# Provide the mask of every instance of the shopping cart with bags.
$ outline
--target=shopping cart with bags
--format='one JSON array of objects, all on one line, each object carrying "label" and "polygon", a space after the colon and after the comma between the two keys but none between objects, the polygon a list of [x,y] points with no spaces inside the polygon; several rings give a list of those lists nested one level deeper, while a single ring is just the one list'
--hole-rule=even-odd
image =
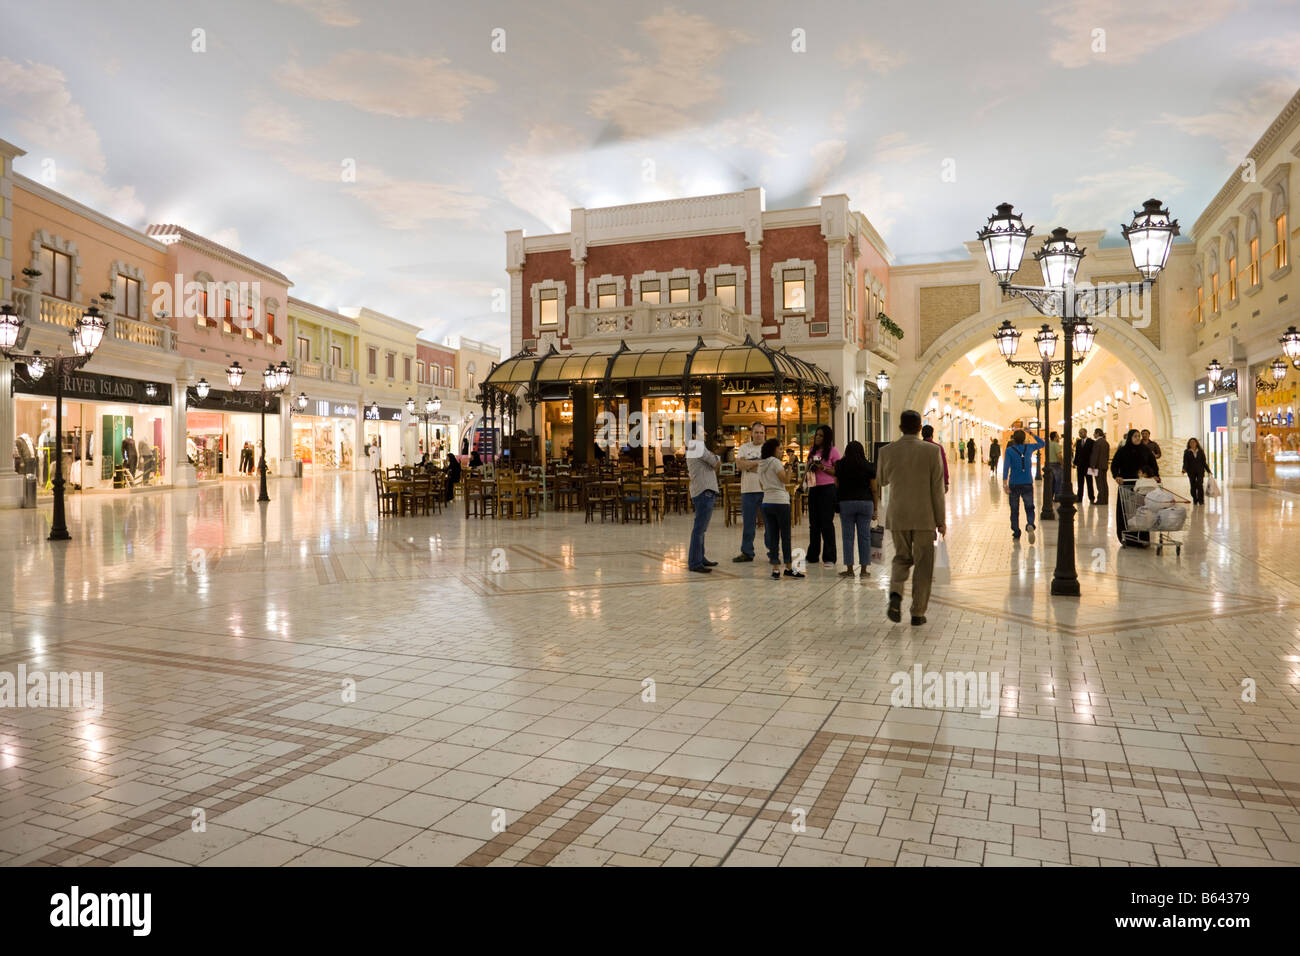
[{"label": "shopping cart with bags", "polygon": [[1181,497],[1149,479],[1129,479],[1120,481],[1118,490],[1120,507],[1124,518],[1123,540],[1127,544],[1145,545],[1149,539],[1153,540],[1158,554],[1162,554],[1164,546],[1174,546],[1179,556],[1183,542],[1181,533],[1187,520],[1187,505],[1191,504],[1190,499]]}]

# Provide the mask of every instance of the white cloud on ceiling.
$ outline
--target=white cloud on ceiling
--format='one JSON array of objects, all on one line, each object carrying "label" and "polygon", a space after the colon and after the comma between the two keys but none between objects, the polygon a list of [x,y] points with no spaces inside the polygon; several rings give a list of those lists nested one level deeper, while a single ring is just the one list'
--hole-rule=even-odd
[{"label": "white cloud on ceiling", "polygon": [[700,109],[720,102],[724,83],[715,68],[725,54],[734,53],[738,44],[752,42],[748,36],[696,13],[684,13],[671,7],[640,21],[636,27],[654,49],[650,57],[624,48],[619,51],[623,62],[615,71],[620,79],[608,88],[592,93],[588,107],[590,115],[615,125],[627,138],[645,138],[700,124],[705,118]]},{"label": "white cloud on ceiling", "polygon": [[1079,177],[1070,189],[1053,193],[1050,224],[1038,227],[1044,232],[1063,224],[1072,230],[1098,228],[1117,229],[1118,215],[1125,218],[1148,197],[1158,197],[1167,203],[1171,195],[1176,195],[1184,189],[1185,183],[1173,173],[1150,164],[1140,164]]},{"label": "white cloud on ceiling", "polygon": [[551,232],[567,232],[570,227],[570,209],[583,204],[574,200],[569,192],[581,178],[579,161],[564,151],[570,148],[576,134],[570,128],[545,125],[532,127],[526,143],[510,147],[506,152],[503,164],[497,168],[497,177],[503,197],[519,209],[541,221]]},{"label": "white cloud on ceiling", "polygon": [[311,99],[344,103],[370,113],[401,118],[421,118],[448,121],[462,121],[475,95],[494,92],[497,84],[490,78],[451,66],[449,59],[405,56],[373,50],[353,49],[336,54],[321,66],[307,67],[291,60],[277,72],[276,77],[284,89]]},{"label": "white cloud on ceiling", "polygon": [[[1053,29],[1049,55],[1057,64],[1069,68],[1097,65],[1105,66],[1131,63],[1167,43],[1197,34],[1237,13],[1243,5],[1243,0],[1073,0],[1062,0],[1046,10],[1045,15]],[[1099,40],[1094,34],[1097,29],[1104,31],[1104,51],[1093,51]]]},{"label": "white cloud on ceiling", "polygon": [[1211,108],[1201,113],[1178,115],[1164,112],[1159,121],[1189,135],[1208,138],[1218,141],[1230,166],[1244,161],[1250,150],[1296,91],[1294,81],[1278,78],[1258,85],[1243,95],[1218,99]]},{"label": "white cloud on ceiling", "polygon": [[29,61],[22,64],[0,56],[0,108],[10,115],[15,124],[20,144],[29,154],[17,160],[20,171],[26,168],[33,178],[88,205],[128,224],[142,225],[147,211],[131,186],[111,186],[105,179],[108,167],[99,136],[82,106],[74,102],[64,74],[53,66]]},{"label": "white cloud on ceiling", "polygon": [[879,41],[869,38],[862,38],[839,46],[835,54],[836,59],[845,66],[857,66],[863,64],[873,73],[884,75],[907,63],[907,56],[895,47],[890,47]]},{"label": "white cloud on ceiling", "polygon": [[297,7],[303,10],[325,25],[340,27],[349,27],[358,25],[362,22],[350,9],[345,0],[276,0],[276,2]]}]

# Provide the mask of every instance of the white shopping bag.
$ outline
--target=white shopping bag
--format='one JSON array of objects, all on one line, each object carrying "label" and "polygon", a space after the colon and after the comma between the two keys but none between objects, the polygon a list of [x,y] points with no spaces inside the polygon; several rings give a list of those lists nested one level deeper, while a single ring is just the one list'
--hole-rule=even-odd
[{"label": "white shopping bag", "polygon": [[946,544],[946,538],[937,534],[935,544],[935,553],[932,584],[946,585],[951,583],[951,575],[948,550]]},{"label": "white shopping bag", "polygon": [[870,527],[870,539],[871,545],[870,552],[870,556],[872,563],[882,563],[884,558],[884,528],[878,525]]},{"label": "white shopping bag", "polygon": [[1218,497],[1222,494],[1214,475],[1207,475],[1204,491],[1206,497]]}]

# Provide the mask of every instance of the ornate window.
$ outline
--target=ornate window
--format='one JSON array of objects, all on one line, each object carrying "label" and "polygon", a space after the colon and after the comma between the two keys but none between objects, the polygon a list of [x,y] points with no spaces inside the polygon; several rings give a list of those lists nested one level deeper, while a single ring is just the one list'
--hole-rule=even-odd
[{"label": "ornate window", "polygon": [[1272,248],[1274,269],[1272,277],[1277,279],[1290,265],[1288,228],[1289,220],[1289,196],[1288,187],[1290,171],[1290,163],[1278,164],[1262,184],[1265,191],[1269,198],[1268,218],[1273,227]]},{"label": "ornate window", "polygon": [[743,301],[743,292],[746,280],[746,270],[744,266],[721,265],[705,270],[706,295],[716,297],[722,305],[730,309],[741,310]]},{"label": "ornate window", "polygon": [[565,314],[567,289],[567,283],[549,279],[532,285],[531,290],[532,312],[535,331],[541,328],[555,330],[561,326],[561,317]]},{"label": "ornate window", "polygon": [[626,281],[624,277],[607,274],[588,280],[588,301],[596,308],[600,309],[622,307],[625,302]]},{"label": "ornate window", "polygon": [[38,289],[43,294],[73,302],[79,301],[80,273],[80,255],[75,242],[63,239],[44,230],[36,230],[31,241],[31,267],[41,272]]}]

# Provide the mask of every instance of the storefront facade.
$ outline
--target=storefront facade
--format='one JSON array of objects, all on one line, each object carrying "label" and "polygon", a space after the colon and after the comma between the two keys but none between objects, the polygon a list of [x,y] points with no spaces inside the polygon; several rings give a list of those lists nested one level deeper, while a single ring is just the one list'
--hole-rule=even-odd
[{"label": "storefront facade", "polygon": [[372,404],[364,408],[363,421],[364,441],[362,451],[370,469],[397,467],[407,463],[404,448],[406,438],[414,442],[414,435],[407,436],[407,432],[414,432],[414,428],[404,425],[404,413],[402,408]]},{"label": "storefront facade", "polygon": [[[186,418],[186,461],[194,470],[195,481],[203,482],[234,478],[255,478],[262,449],[262,403],[259,392],[211,389],[206,397],[200,398],[190,390]],[[281,443],[283,398],[272,398],[265,417],[268,475],[282,474],[277,450]]]},{"label": "storefront facade", "polygon": [[357,428],[358,407],[352,403],[308,397],[304,407],[297,398],[291,404],[293,458],[303,465],[304,473],[318,473],[355,470],[358,466]]},{"label": "storefront facade", "polygon": [[[83,371],[70,374],[63,395],[62,473],[71,492],[159,487],[171,484],[173,464],[171,458],[172,390],[170,385]],[[14,368],[14,470],[21,476],[35,475],[38,495],[52,494],[52,481],[55,471],[55,401],[52,376],[45,374],[33,380],[24,364]]]},{"label": "storefront facade", "polygon": [[1283,378],[1275,379],[1269,368],[1259,370],[1256,398],[1256,435],[1254,467],[1256,482],[1260,486],[1293,493],[1300,493],[1300,428],[1296,416],[1300,401],[1300,372],[1288,364]]}]

